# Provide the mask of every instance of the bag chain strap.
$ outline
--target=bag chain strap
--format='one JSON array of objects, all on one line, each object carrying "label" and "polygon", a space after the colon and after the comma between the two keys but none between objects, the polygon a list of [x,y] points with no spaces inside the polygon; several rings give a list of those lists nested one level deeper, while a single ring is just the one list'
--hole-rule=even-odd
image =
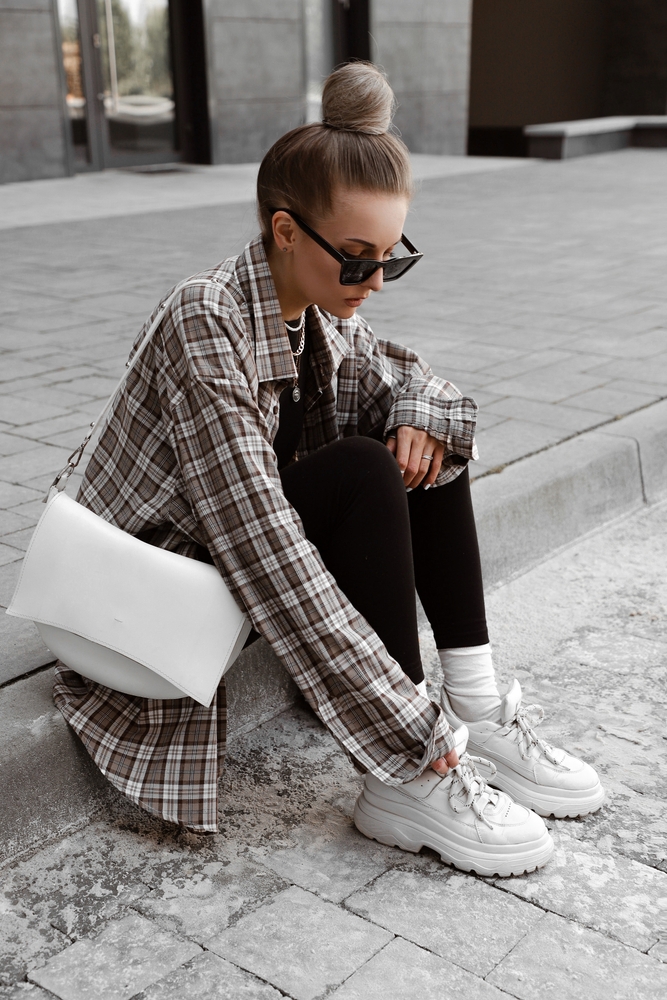
[{"label": "bag chain strap", "polygon": [[162,320],[171,303],[185,286],[190,283],[200,283],[202,279],[188,279],[178,284],[162,305],[140,345],[131,360],[126,361],[125,370],[97,418],[91,422],[89,429],[83,441],[69,457],[65,466],[56,476],[42,502],[46,503],[55,493],[61,492],[66,488],[67,482],[73,471],[77,467],[90,440],[96,428],[105,417],[112,406],[116,398]]}]

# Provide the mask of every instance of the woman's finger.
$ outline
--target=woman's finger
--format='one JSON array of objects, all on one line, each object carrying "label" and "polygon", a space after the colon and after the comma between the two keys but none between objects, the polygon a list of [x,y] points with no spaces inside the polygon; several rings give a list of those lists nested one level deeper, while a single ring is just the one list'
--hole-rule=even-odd
[{"label": "woman's finger", "polygon": [[413,429],[402,426],[397,429],[396,448],[395,455],[401,473],[406,481],[406,472],[409,463],[411,450],[412,437],[409,432]]},{"label": "woman's finger", "polygon": [[430,464],[423,456],[428,453],[425,441],[422,441],[420,432],[416,432],[416,435],[412,438],[409,461],[404,476],[404,480],[407,487],[413,489],[417,487],[428,473]]},{"label": "woman's finger", "polygon": [[434,484],[441,469],[444,455],[444,445],[435,442],[433,449],[433,458],[430,464],[430,470],[422,485],[424,488],[432,486]]}]

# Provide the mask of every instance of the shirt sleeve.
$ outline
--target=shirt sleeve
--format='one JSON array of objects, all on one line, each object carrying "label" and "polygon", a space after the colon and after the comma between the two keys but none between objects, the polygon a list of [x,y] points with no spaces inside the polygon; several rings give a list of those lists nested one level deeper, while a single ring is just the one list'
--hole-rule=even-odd
[{"label": "shirt sleeve", "polygon": [[398,784],[416,777],[433,761],[454,747],[453,735],[439,707],[420,695],[362,616],[351,605],[324,566],[317,550],[306,538],[300,519],[284,495],[266,424],[241,361],[223,334],[226,316],[209,302],[197,301],[197,293],[189,289],[187,305],[174,325],[174,334],[185,352],[210,340],[216,342],[216,361],[192,359],[184,373],[165,356],[162,405],[170,424],[170,437],[194,513],[216,567],[247,612],[255,629],[270,643],[322,721],[357,761],[384,782]]},{"label": "shirt sleeve", "polygon": [[427,363],[409,348],[376,338],[367,323],[358,317],[358,333],[355,348],[359,363],[359,433],[369,433],[372,428],[384,424],[384,439],[402,425],[426,431],[445,446],[443,465],[435,485],[440,485],[457,475],[469,460],[476,460],[478,456],[474,435],[478,406],[472,397],[465,396],[451,383],[434,375]]}]

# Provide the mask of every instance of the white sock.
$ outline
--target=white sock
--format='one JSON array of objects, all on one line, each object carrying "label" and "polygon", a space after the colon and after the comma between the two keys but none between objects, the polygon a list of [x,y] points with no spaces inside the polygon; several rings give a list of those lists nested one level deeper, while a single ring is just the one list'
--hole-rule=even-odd
[{"label": "white sock", "polygon": [[424,679],[415,685],[419,693],[424,697],[429,697],[427,690],[426,680]]},{"label": "white sock", "polygon": [[501,699],[496,683],[490,644],[478,646],[438,650],[444,674],[444,686],[454,713],[464,722],[473,722],[488,719],[500,722],[500,711]]}]

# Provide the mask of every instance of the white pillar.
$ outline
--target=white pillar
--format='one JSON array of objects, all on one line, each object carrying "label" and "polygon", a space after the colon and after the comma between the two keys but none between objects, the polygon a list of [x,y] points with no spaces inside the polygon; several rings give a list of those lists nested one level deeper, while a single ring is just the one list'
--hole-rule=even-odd
[{"label": "white pillar", "polygon": [[321,117],[321,99],[323,82],[332,69],[333,55],[331,0],[303,0],[304,8],[304,35],[306,107],[306,122],[319,121]]}]

